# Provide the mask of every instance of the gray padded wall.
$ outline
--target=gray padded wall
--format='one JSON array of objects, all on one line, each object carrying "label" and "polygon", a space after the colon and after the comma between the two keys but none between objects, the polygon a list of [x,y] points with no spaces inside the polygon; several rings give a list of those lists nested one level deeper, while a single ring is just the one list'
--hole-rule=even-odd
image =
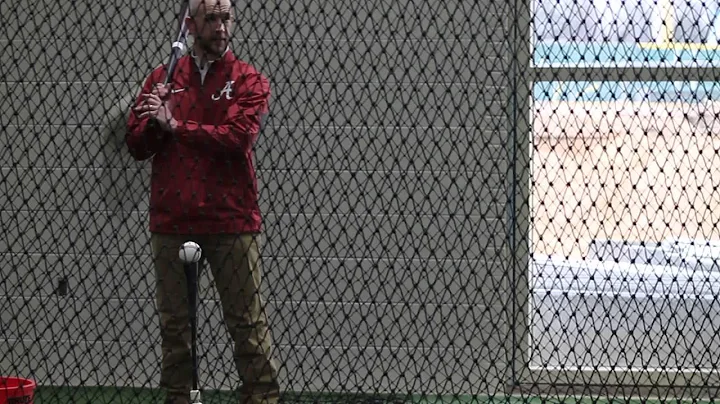
[{"label": "gray padded wall", "polygon": [[[509,64],[508,45],[512,6],[488,1],[404,1],[368,3],[301,0],[294,2],[258,2],[241,11],[234,51],[269,77],[273,93],[271,114],[256,149],[265,225],[263,251],[269,309],[285,390],[443,391],[485,392],[498,390],[509,379],[511,358],[510,268],[507,225]],[[4,236],[0,242],[0,316],[4,333],[0,348],[0,373],[30,374],[43,384],[123,385],[156,386],[159,378],[159,342],[147,232],[148,162],[133,162],[110,123],[120,115],[106,112],[126,96],[136,94],[141,79],[165,58],[174,27],[161,21],[177,10],[158,12],[172,3],[115,0],[66,2],[19,0],[0,4],[0,72],[1,174],[0,215]],[[204,388],[232,388],[237,379],[209,277],[202,278],[201,339],[201,383]],[[70,295],[55,295],[58,278],[68,278]]]}]

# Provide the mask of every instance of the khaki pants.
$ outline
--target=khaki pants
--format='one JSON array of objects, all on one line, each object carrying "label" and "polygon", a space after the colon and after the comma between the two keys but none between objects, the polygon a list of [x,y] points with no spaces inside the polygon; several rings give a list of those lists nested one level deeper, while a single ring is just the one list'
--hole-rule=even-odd
[{"label": "khaki pants", "polygon": [[[224,323],[234,342],[234,360],[242,382],[241,403],[277,403],[279,394],[277,366],[271,354],[272,341],[260,288],[262,278],[259,247],[259,234],[195,236],[152,234],[151,239],[156,279],[156,299],[160,317],[162,346],[161,387],[166,390],[168,402],[182,404],[189,403],[189,394],[192,384],[191,335],[187,299],[187,285],[183,265],[179,258],[179,247],[186,241],[193,240],[201,246],[204,260],[209,264],[221,302]],[[203,340],[199,332],[197,344]]]}]

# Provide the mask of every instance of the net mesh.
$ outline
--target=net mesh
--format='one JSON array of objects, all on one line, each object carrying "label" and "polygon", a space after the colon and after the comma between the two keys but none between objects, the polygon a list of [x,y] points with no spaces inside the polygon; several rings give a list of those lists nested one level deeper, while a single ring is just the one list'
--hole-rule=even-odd
[{"label": "net mesh", "polygon": [[[197,383],[205,403],[235,402],[257,384],[251,379],[265,361],[254,346],[271,349],[283,402],[509,402],[714,400],[718,385],[718,206],[718,111],[717,64],[718,3],[664,0],[403,1],[302,0],[234,3],[230,50],[268,79],[271,93],[267,116],[259,129],[247,103],[232,111],[222,97],[250,97],[235,87],[224,93],[226,81],[246,82],[237,72],[220,78],[211,66],[207,91],[190,83],[171,99],[196,98],[174,112],[192,146],[178,140],[148,159],[131,154],[132,110],[152,71],[167,62],[183,10],[179,1],[79,0],[17,0],[0,2],[0,126],[0,224],[0,377],[21,377],[37,382],[34,403],[163,403],[173,387],[189,394],[189,341],[184,271],[178,257],[183,241],[197,241],[203,249],[197,288]],[[150,218],[162,209],[193,212],[205,207],[207,219],[218,228],[245,220],[219,208],[248,188],[248,164],[256,170],[262,234],[213,237],[199,232],[151,237]],[[197,196],[157,207],[149,195],[170,184]],[[207,145],[213,134],[219,144],[254,133],[258,137],[245,154]],[[177,215],[169,226],[197,226],[198,217]],[[0,378],[0,400],[16,391]],[[258,321],[266,315],[270,333],[258,333]],[[236,123],[224,132],[216,128],[233,118]]]}]

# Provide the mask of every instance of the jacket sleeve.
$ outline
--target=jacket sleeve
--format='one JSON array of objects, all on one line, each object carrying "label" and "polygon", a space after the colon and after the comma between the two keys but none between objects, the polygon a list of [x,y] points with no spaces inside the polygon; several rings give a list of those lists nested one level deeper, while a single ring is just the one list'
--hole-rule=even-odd
[{"label": "jacket sleeve", "polygon": [[155,78],[156,74],[153,73],[146,79],[141,92],[130,107],[131,108],[127,124],[127,131],[125,136],[125,140],[129,151],[133,158],[140,161],[149,159],[162,149],[167,143],[170,134],[162,129],[158,124],[147,117],[139,118],[133,109],[140,104],[142,98],[142,94],[151,92],[153,87],[156,83]]},{"label": "jacket sleeve", "polygon": [[214,152],[245,152],[251,149],[261,129],[263,121],[268,112],[270,95],[269,81],[261,74],[256,72],[246,75],[235,91],[235,99],[228,109],[225,121],[220,124],[202,124],[198,122],[189,120],[178,120],[174,132],[177,141],[191,147]]}]

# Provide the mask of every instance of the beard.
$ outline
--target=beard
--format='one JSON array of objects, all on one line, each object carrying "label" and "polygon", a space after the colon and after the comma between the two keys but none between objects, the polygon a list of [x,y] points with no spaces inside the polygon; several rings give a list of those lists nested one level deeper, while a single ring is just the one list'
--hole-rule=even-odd
[{"label": "beard", "polygon": [[199,46],[209,59],[216,59],[221,57],[225,51],[228,45],[229,40],[225,38],[213,37],[201,37],[196,39]]}]

